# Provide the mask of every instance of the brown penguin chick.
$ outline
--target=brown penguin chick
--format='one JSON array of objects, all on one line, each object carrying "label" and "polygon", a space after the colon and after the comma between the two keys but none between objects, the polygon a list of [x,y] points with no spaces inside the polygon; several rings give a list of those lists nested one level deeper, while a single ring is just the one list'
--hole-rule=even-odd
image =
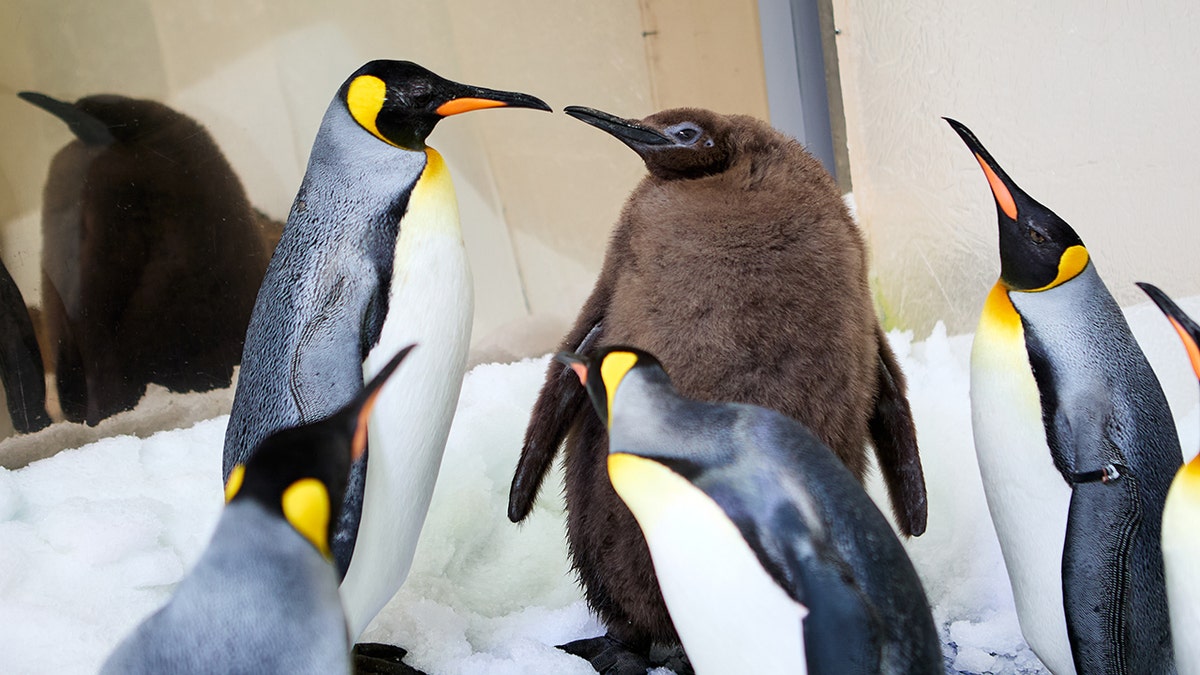
[{"label": "brown penguin chick", "polygon": [[[635,122],[590,109],[569,106],[565,112],[617,137],[641,155],[650,173],[630,195],[612,235],[602,272],[561,349],[586,353],[602,345],[627,344],[657,354],[683,396],[705,400],[750,403],[778,410],[804,423],[826,442],[861,481],[867,468],[866,445],[873,441],[902,533],[915,535],[925,531],[925,489],[903,377],[875,315],[868,284],[866,247],[830,176],[799,143],[755,119],[695,109],[670,109]],[[643,656],[652,643],[678,643],[660,594],[648,551],[634,519],[613,490],[606,474],[607,436],[568,368],[552,362],[531,418],[510,494],[509,516],[515,523],[528,515],[543,478],[565,436],[565,489],[570,550],[590,604],[609,628],[609,636],[563,647],[599,664],[612,659],[613,643]]]},{"label": "brown penguin chick", "polygon": [[270,254],[258,230],[258,222],[238,178],[206,130],[192,119],[160,103],[114,95],[93,95],[68,103],[27,91],[19,96],[65,121],[76,137],[53,158],[43,196],[43,308],[61,406],[67,419],[92,423],[136,405],[150,382],[178,392],[229,386],[233,368],[239,361],[249,316]]}]

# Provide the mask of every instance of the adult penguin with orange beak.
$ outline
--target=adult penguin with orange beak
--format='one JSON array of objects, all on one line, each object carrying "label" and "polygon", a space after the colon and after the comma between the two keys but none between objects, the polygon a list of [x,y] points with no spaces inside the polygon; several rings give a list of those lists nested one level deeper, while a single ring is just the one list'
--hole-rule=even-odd
[{"label": "adult penguin with orange beak", "polygon": [[1170,409],[1156,377],[1077,233],[1060,217],[1018,187],[965,125],[946,119],[982,167],[997,205],[1001,275],[985,300],[971,355],[971,397],[973,434],[985,494],[1011,583],[1019,622],[1028,645],[1055,675],[1098,673],[1174,673],[1160,539],[1163,506],[1172,477],[1181,463],[1181,450]]},{"label": "adult penguin with orange beak", "polygon": [[352,637],[356,638],[405,580],[431,497],[465,369],[473,311],[473,290],[452,181],[440,153],[424,144],[428,135],[443,117],[483,108],[518,107],[549,111],[547,104],[532,96],[457,84],[411,62],[376,60],[354,71],[335,94],[315,139],[307,171],[260,290],[247,334],[239,379],[225,441],[224,478],[272,431],[320,419],[343,406],[403,344],[419,343],[407,362],[402,384],[382,394],[377,407],[385,412],[370,421],[368,454],[356,462],[332,549],[343,578],[341,592]]}]

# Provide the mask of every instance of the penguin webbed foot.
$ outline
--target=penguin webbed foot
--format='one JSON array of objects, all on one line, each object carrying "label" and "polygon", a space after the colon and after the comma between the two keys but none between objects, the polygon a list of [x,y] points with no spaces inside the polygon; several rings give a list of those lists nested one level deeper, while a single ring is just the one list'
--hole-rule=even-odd
[{"label": "penguin webbed foot", "polygon": [[560,650],[587,660],[597,672],[603,675],[644,675],[648,670],[660,667],[666,667],[678,675],[693,675],[694,672],[681,646],[651,648],[648,652],[632,648],[610,634],[577,640],[556,647]]},{"label": "penguin webbed foot", "polygon": [[352,650],[353,668],[354,675],[426,675],[425,673],[404,663],[403,659],[408,651],[398,646],[382,643],[357,643]]}]

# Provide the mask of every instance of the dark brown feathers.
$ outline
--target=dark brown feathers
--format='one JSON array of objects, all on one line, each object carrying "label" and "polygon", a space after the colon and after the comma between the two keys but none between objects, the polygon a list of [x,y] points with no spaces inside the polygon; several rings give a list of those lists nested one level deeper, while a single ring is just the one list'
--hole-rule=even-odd
[{"label": "dark brown feathers", "polygon": [[91,423],[135,405],[150,382],[179,392],[229,386],[233,366],[239,362],[249,315],[271,251],[264,247],[255,216],[237,177],[209,134],[197,122],[160,103],[111,95],[90,96],[69,104],[39,95],[22,96],[66,121],[72,130],[91,129],[61,149],[52,162],[43,197],[43,304],[62,409],[67,419]]},{"label": "dark brown feathers", "polygon": [[[631,194],[614,229],[599,280],[561,348],[577,352],[589,332],[596,345],[625,344],[656,354],[684,397],[750,403],[776,409],[804,423],[827,443],[860,480],[868,467],[866,449],[872,428],[882,436],[875,441],[903,533],[918,534],[924,529],[925,491],[903,379],[880,329],[868,288],[866,247],[830,176],[799,143],[755,119],[692,109],[663,111],[637,123],[671,137],[691,125],[703,131],[672,145],[631,146],[644,158],[650,173]],[[510,496],[509,518],[519,520],[528,514],[542,477],[566,434],[566,489],[570,549],[591,603],[617,638],[631,645],[675,640],[641,533],[606,477],[607,436],[573,377],[562,377],[563,366],[552,362],[533,414]]]}]

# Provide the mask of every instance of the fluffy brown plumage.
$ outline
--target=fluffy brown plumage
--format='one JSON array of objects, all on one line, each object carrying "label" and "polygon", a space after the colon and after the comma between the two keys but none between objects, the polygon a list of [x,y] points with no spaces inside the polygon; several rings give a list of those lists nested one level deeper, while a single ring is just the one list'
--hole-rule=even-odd
[{"label": "fluffy brown plumage", "polygon": [[270,254],[263,242],[256,216],[236,175],[209,134],[194,120],[158,102],[98,94],[67,103],[26,91],[21,97],[63,119],[77,137],[53,158],[44,192],[43,223],[43,308],[62,409],[67,419],[92,423],[135,405],[151,381],[178,392],[229,386],[233,366],[239,362],[249,315]]},{"label": "fluffy brown plumage", "polygon": [[[868,467],[866,446],[872,434],[902,531],[919,535],[925,524],[924,485],[902,375],[885,341],[869,296],[866,247],[829,174],[797,142],[755,119],[694,109],[667,110],[636,123],[583,108],[568,109],[568,113],[612,133],[642,156],[650,173],[632,193],[614,230],[599,279],[561,348],[586,352],[600,345],[627,344],[657,354],[683,396],[707,400],[745,402],[773,408],[802,421],[827,443],[860,480]],[[606,474],[607,437],[570,370],[552,362],[532,417],[510,497],[509,517],[523,520],[559,445],[566,436],[565,483],[570,551],[591,605],[609,627],[610,635],[637,652],[653,643],[678,641],[659,592],[645,542],[631,514],[614,492]]]}]

